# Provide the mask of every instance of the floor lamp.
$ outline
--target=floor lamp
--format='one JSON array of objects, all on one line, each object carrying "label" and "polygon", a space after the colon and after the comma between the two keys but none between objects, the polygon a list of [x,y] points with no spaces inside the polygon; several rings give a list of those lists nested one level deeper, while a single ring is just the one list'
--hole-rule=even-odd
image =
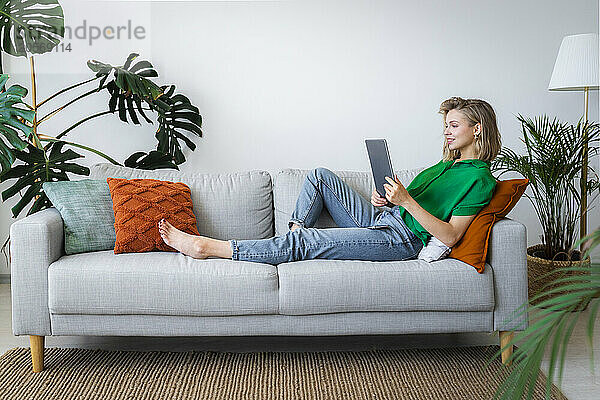
[{"label": "floor lamp", "polygon": [[[549,91],[584,91],[584,121],[588,121],[588,106],[589,90],[599,90],[599,38],[597,33],[582,34],[565,36],[562,40],[548,87]],[[583,163],[580,182],[581,194],[580,223],[580,239],[587,235],[587,184],[588,150],[586,142],[583,152]],[[579,249],[583,251],[583,242]],[[585,135],[583,139],[587,142]]]}]

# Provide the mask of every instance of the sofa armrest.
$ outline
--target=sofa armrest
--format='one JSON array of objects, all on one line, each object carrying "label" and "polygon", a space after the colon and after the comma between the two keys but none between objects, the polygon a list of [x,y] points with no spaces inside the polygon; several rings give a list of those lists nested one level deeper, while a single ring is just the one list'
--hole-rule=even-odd
[{"label": "sofa armrest", "polygon": [[522,310],[520,306],[528,301],[528,281],[526,252],[527,246],[527,236],[526,227],[521,223],[508,218],[504,218],[493,225],[488,249],[487,262],[492,266],[493,274],[495,299],[494,320],[494,331],[521,331],[526,329],[528,325],[528,313],[524,313],[517,318],[514,317]]},{"label": "sofa armrest", "polygon": [[12,327],[14,335],[37,335],[42,336],[51,335],[50,317],[48,306],[48,266],[62,256],[64,247],[63,222],[59,212],[54,208],[48,208],[33,214],[13,223],[10,228],[11,282],[12,310]]}]

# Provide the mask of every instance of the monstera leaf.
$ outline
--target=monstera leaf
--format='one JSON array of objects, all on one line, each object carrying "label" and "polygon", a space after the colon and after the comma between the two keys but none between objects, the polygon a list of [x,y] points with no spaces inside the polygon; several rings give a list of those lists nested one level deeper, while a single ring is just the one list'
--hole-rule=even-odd
[{"label": "monstera leaf", "polygon": [[2,33],[1,49],[14,56],[27,56],[28,53],[41,54],[51,51],[61,40],[64,35],[64,18],[62,8],[57,0],[0,0],[0,25]]},{"label": "monstera leaf", "polygon": [[[22,151],[28,144],[19,136],[19,132],[24,133],[28,138],[33,128],[22,121],[27,121],[32,122],[35,114],[33,110],[17,107],[23,105],[22,98],[27,95],[27,89],[18,85],[14,85],[0,94],[0,132],[8,142],[10,146],[6,144],[3,140],[0,140],[0,163],[3,173],[11,167],[15,159],[11,147]],[[0,77],[0,87],[4,87],[9,75],[3,73]]]},{"label": "monstera leaf", "polygon": [[[181,94],[175,94],[175,85],[167,85],[159,87],[147,78],[157,77],[158,73],[153,68],[152,64],[147,61],[139,61],[132,65],[133,61],[139,54],[131,53],[122,67],[117,67],[94,60],[88,62],[89,68],[96,73],[96,78],[101,78],[99,88],[105,87],[110,94],[109,105],[109,111],[113,113],[117,110],[120,121],[140,124],[140,117],[149,123],[153,123],[143,111],[148,110],[158,113],[158,126],[155,136],[158,140],[156,154],[144,159],[143,169],[151,169],[166,165],[161,154],[170,156],[176,166],[186,161],[181,148],[180,140],[193,151],[197,145],[181,132],[185,131],[201,137],[202,133],[201,128],[202,118],[197,107],[193,106],[188,98]],[[141,152],[133,154],[128,160],[130,164],[135,165],[140,157],[146,153]],[[109,74],[114,71],[115,78],[104,86]]]},{"label": "monstera leaf", "polygon": [[[202,133],[201,128],[202,118],[197,107],[193,106],[187,97],[181,94],[173,94],[175,90],[175,85],[161,87],[165,93],[150,105],[158,114],[158,119],[159,127],[155,136],[158,140],[157,151],[170,155],[177,166],[186,160],[183,154],[179,140],[183,141],[190,150],[194,151],[196,146],[194,142],[184,135],[181,130],[186,131],[201,137]],[[163,106],[164,103],[167,107]]]},{"label": "monstera leaf", "polygon": [[109,107],[110,112],[114,113],[118,108],[119,119],[124,122],[128,122],[127,117],[128,113],[133,124],[140,124],[139,120],[136,113],[136,108],[138,113],[149,123],[153,123],[145,114],[143,110],[141,98],[139,96],[130,94],[128,95],[119,89],[114,81],[112,81],[107,84],[106,88],[110,94]]},{"label": "monstera leaf", "polygon": [[87,61],[88,66],[92,71],[96,72],[96,78],[100,77],[99,89],[103,86],[112,71],[114,78],[106,87],[110,88],[111,98],[109,102],[109,107],[113,113],[116,108],[117,102],[119,103],[119,116],[122,121],[127,122],[125,115],[125,109],[124,105],[126,97],[137,96],[140,100],[152,101],[158,98],[162,93],[162,89],[156,84],[147,78],[154,77],[158,77],[158,73],[154,70],[152,65],[147,61],[139,61],[132,65],[133,60],[139,55],[135,53],[131,53],[123,66],[117,66],[117,67],[94,60]]},{"label": "monstera leaf", "polygon": [[24,164],[16,166],[0,175],[0,183],[13,178],[18,180],[10,187],[2,192],[2,200],[5,201],[18,193],[23,189],[27,188],[18,203],[11,209],[13,217],[17,217],[21,212],[35,197],[39,195],[26,215],[29,215],[49,206],[50,204],[42,189],[43,182],[69,180],[67,172],[87,176],[90,172],[88,168],[77,164],[65,162],[82,156],[70,149],[62,151],[65,142],[55,142],[51,144],[49,155],[41,149],[29,144],[25,150],[14,150],[16,158],[24,162]]},{"label": "monstera leaf", "polygon": [[137,152],[128,157],[124,164],[127,167],[148,170],[152,170],[162,168],[168,168],[179,169],[177,165],[173,163],[172,158],[170,155],[162,153],[158,151],[152,151],[147,154],[143,152]]}]

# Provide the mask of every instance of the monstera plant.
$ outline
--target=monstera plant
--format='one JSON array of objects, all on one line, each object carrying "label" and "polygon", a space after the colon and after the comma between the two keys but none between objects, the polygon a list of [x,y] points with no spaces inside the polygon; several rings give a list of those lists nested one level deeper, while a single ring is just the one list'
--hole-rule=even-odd
[{"label": "monstera plant", "polygon": [[[115,66],[94,60],[87,63],[94,75],[88,79],[69,86],[41,101],[37,101],[35,68],[33,55],[50,51],[61,42],[64,32],[64,20],[62,8],[57,0],[30,1],[26,0],[16,1],[0,0],[2,6],[0,24],[2,31],[1,50],[11,55],[29,57],[31,68],[31,103],[25,101],[28,91],[25,87],[15,84],[6,89],[8,74],[0,75],[0,160],[0,182],[15,179],[13,185],[2,192],[2,201],[6,200],[22,192],[20,200],[11,210],[15,218],[33,201],[27,215],[52,205],[42,190],[42,183],[49,181],[69,180],[68,173],[79,175],[89,175],[89,169],[72,161],[84,156],[77,152],[83,150],[97,154],[114,164],[121,164],[102,152],[79,143],[65,140],[65,136],[81,125],[93,119],[109,114],[116,114],[121,121],[141,125],[141,120],[153,124],[153,120],[148,115],[156,117],[155,137],[158,142],[155,150],[135,152],[124,161],[124,166],[141,169],[176,168],[186,160],[182,150],[182,144],[195,151],[195,144],[187,135],[202,136],[201,126],[202,120],[198,110],[185,95],[175,92],[175,85],[160,86],[150,79],[159,76],[149,61],[137,60],[138,54],[131,53],[122,65]],[[51,118],[65,110],[72,104],[99,93],[108,94],[107,108],[85,117],[60,132],[42,132],[40,128]],[[93,85],[92,88],[54,109],[41,114],[51,100],[59,99],[66,93],[86,85]]]}]

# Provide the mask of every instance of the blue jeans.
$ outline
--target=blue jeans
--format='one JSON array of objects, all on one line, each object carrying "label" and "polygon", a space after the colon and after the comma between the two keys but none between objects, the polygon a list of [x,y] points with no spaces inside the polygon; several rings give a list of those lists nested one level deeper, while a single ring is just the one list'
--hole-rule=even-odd
[{"label": "blue jeans", "polygon": [[[344,182],[333,172],[325,168],[317,168],[309,172],[304,182],[294,210],[288,224],[291,229],[293,222],[301,227],[293,231],[289,231],[284,235],[258,240],[230,240],[234,260],[251,261],[276,265],[281,263],[318,258],[344,260],[389,261],[398,261],[415,258],[423,246],[421,240],[409,230],[398,214],[398,207],[393,207],[390,211],[378,209]],[[321,213],[325,206],[338,228],[317,229],[313,227]]]}]

